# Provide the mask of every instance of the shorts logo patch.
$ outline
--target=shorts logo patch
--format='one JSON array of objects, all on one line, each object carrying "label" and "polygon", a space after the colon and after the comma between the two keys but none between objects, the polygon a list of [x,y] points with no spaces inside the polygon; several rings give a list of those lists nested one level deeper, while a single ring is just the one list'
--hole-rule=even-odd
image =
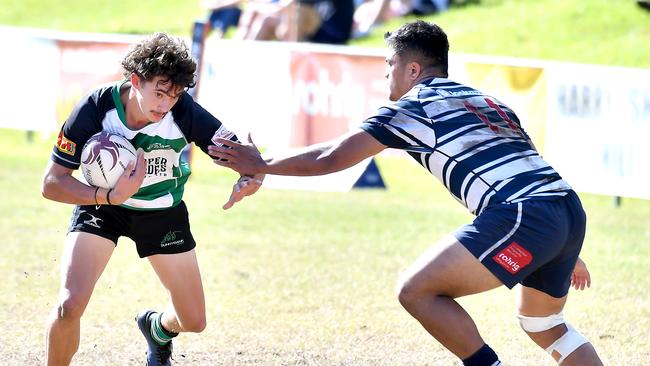
[{"label": "shorts logo patch", "polygon": [[492,258],[494,260],[511,274],[515,274],[530,263],[533,258],[532,254],[517,243],[513,241],[513,242],[503,249]]},{"label": "shorts logo patch", "polygon": [[74,156],[76,149],[76,144],[73,142],[69,140],[64,136],[62,131],[61,130],[58,136],[56,146],[58,150],[69,155],[73,155]]},{"label": "shorts logo patch", "polygon": [[181,239],[177,239],[177,234],[178,234],[182,233],[179,231],[169,231],[163,238],[160,243],[160,247],[166,247],[171,246],[180,245],[184,243],[184,239],[180,238]]},{"label": "shorts logo patch", "polygon": [[100,228],[100,222],[103,221],[101,218],[96,217],[91,214],[86,212],[86,213],[92,218],[83,222],[83,223],[94,227],[96,228]]}]

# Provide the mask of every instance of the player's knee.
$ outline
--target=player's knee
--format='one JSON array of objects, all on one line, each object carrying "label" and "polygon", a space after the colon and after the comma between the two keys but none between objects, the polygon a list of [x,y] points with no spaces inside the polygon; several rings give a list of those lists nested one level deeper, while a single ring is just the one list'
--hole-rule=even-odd
[{"label": "player's knee", "polygon": [[560,363],[567,357],[584,344],[590,342],[581,333],[576,330],[569,324],[564,321],[562,313],[558,313],[545,317],[538,317],[518,316],[522,329],[529,333],[540,333],[552,331],[557,331],[554,328],[561,324],[565,324],[566,331],[558,335],[554,333],[551,344],[544,349]]},{"label": "player's knee", "polygon": [[403,307],[407,309],[411,308],[418,303],[418,299],[422,298],[422,289],[414,279],[410,278],[401,278],[398,283],[397,288],[397,294],[398,300]]},{"label": "player's knee", "polygon": [[60,300],[56,310],[57,320],[72,320],[81,318],[85,309],[85,302],[77,296],[71,295]]}]

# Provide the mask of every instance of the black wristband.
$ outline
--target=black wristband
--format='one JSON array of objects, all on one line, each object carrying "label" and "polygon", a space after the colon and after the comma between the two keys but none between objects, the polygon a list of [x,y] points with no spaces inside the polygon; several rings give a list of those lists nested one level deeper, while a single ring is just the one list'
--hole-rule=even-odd
[{"label": "black wristband", "polygon": [[112,204],[110,201],[110,193],[111,193],[113,189],[111,188],[112,189],[108,189],[107,192],[106,196],[106,200],[109,205],[113,205]]},{"label": "black wristband", "polygon": [[99,189],[99,187],[96,187],[94,194],[94,198],[96,205],[99,205],[97,198],[97,193]]}]

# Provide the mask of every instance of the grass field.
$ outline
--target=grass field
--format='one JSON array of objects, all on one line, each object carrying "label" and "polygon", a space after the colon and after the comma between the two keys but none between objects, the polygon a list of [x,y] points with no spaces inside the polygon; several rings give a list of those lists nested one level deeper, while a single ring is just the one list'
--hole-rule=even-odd
[{"label": "grass field", "polygon": [[[528,58],[641,67],[650,67],[650,49],[647,45],[650,34],[650,12],[637,7],[634,0],[481,0],[475,4],[459,7],[452,7],[449,11],[424,18],[442,25],[449,35],[452,52],[521,57]],[[0,9],[0,24],[82,32],[137,33],[150,33],[156,31],[164,31],[179,35],[189,36],[192,21],[206,16],[199,0],[182,1],[164,0],[114,0],[109,2],[104,0],[67,0],[64,7],[62,0],[7,0]],[[398,27],[404,20],[398,19],[375,30],[369,38],[350,42],[354,45],[383,47],[383,33]]]},{"label": "grass field", "polygon": [[[176,365],[451,365],[457,362],[400,307],[393,292],[398,274],[425,248],[450,231],[471,218],[433,179],[411,161],[386,155],[378,161],[389,189],[342,193],[314,193],[265,189],[226,213],[220,208],[229,193],[234,174],[216,167],[199,153],[186,193],[207,297],[208,327],[202,335],[184,334],[176,339]],[[4,333],[0,340],[0,365],[42,365],[45,320],[56,299],[60,254],[72,206],[47,201],[40,196],[40,178],[54,139],[37,137],[33,143],[27,143],[24,132],[0,129],[0,189],[2,193],[0,231],[5,239],[0,264],[1,281],[0,318]],[[592,340],[607,365],[646,365],[650,357],[650,301],[646,293],[650,285],[650,202],[625,198],[621,208],[615,208],[611,197],[582,194],[589,221],[586,245],[583,254],[593,275],[593,289],[572,293],[565,313],[570,321]],[[167,297],[147,262],[138,258],[131,241],[122,239],[97,288],[82,322],[82,343],[74,365],[142,365],[145,348],[132,317],[143,307],[163,308]],[[514,292],[503,289],[460,300],[507,365],[553,365],[549,357],[526,339],[515,318]]]},{"label": "grass field", "polygon": [[[472,218],[432,178],[409,160],[384,155],[377,160],[389,189],[335,193],[314,193],[263,189],[230,211],[221,211],[235,174],[216,167],[199,153],[186,193],[207,298],[208,328],[200,335],[184,334],[175,341],[175,365],[211,365],[426,366],[458,364],[456,359],[436,342],[399,305],[393,290],[398,274],[432,243]],[[0,129],[0,231],[5,239],[0,264],[0,326],[0,365],[43,365],[45,321],[56,300],[59,277],[59,259],[72,207],[43,199],[40,193],[40,179],[55,137],[38,136],[29,144],[23,131]],[[642,67],[650,67],[650,12],[641,11],[632,0],[482,0],[480,5],[470,5],[428,18],[442,25],[449,34],[453,52],[462,52]],[[592,272],[593,288],[583,292],[572,292],[565,313],[570,322],[591,339],[607,365],[641,366],[650,363],[650,296],[650,201],[624,198],[622,207],[615,208],[611,197],[581,194],[589,219],[586,244],[582,255]],[[131,241],[122,239],[97,288],[82,322],[82,341],[74,365],[143,365],[145,345],[132,317],[145,307],[163,308],[168,298],[147,262],[138,258]],[[199,1],[100,0],[9,0],[0,7],[0,24],[83,32],[146,33],[160,30],[187,36],[193,19],[203,16]],[[516,323],[514,292],[502,289],[461,300],[486,338],[508,366],[551,366],[551,359],[529,341]],[[398,20],[376,30],[371,37],[352,44],[383,48],[382,32],[396,28]]]}]

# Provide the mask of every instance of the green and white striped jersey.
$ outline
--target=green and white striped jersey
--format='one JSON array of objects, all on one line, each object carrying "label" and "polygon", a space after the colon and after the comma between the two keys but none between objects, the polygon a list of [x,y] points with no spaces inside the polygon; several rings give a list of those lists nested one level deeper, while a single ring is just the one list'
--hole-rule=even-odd
[{"label": "green and white striped jersey", "polygon": [[181,153],[188,144],[193,142],[206,153],[214,135],[231,136],[231,140],[236,140],[236,136],[226,130],[222,123],[199,105],[186,92],[181,96],[169,113],[159,122],[149,124],[138,130],[132,130],[126,124],[125,112],[120,97],[119,91],[125,80],[116,84],[98,88],[91,92],[76,105],[62,127],[51,157],[54,162],[71,169],[79,169],[82,147],[91,136],[101,131],[106,131],[124,136],[132,143],[135,148],[143,150],[147,169],[143,183],[139,191],[121,206],[137,210],[152,210],[172,207],[180,203],[186,183],[190,174],[189,164],[181,160]]}]

